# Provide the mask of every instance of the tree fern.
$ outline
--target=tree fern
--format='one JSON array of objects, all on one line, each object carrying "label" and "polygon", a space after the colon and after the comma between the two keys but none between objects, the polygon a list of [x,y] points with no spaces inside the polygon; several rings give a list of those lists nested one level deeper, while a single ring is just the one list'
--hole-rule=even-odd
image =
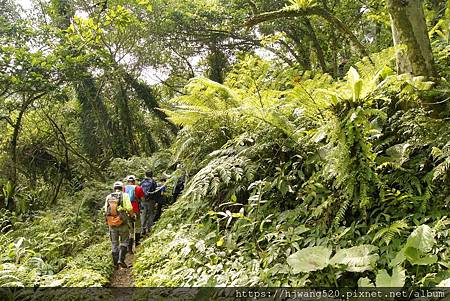
[{"label": "tree fern", "polygon": [[233,183],[239,183],[245,175],[246,166],[251,165],[249,159],[243,157],[233,156],[227,156],[214,159],[206,166],[203,168],[193,177],[188,186],[185,195],[186,198],[190,198],[198,200],[203,197],[214,198],[219,192],[221,188],[227,187]]}]

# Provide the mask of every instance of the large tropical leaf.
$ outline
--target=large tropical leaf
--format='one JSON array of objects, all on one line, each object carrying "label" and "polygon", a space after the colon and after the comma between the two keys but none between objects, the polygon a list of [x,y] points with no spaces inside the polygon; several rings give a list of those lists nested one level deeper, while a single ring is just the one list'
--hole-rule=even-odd
[{"label": "large tropical leaf", "polygon": [[448,278],[440,282],[437,286],[438,287],[445,287],[450,288],[450,278]]},{"label": "large tropical leaf", "polygon": [[320,270],[328,266],[330,262],[331,250],[325,247],[318,246],[314,247],[308,247],[301,250],[289,256],[287,260],[288,264],[292,267],[293,273],[295,274],[303,272],[308,272]]},{"label": "large tropical leaf", "polygon": [[422,225],[418,227],[410,234],[410,235],[407,240],[406,247],[412,247],[417,249],[425,253],[431,251],[432,248],[436,242],[434,238],[435,233],[434,232],[428,225]]},{"label": "large tropical leaf", "polygon": [[377,254],[373,254],[378,248],[372,245],[362,245],[349,248],[339,250],[331,260],[330,263],[336,265],[346,265],[346,270],[353,272],[362,272],[367,270],[371,270],[379,256]]},{"label": "large tropical leaf", "polygon": [[351,87],[353,96],[353,102],[355,102],[360,99],[363,85],[363,82],[360,77],[359,74],[355,68],[351,67],[348,72],[347,77],[348,75],[348,81]]},{"label": "large tropical leaf", "polygon": [[436,263],[438,259],[436,255],[433,255],[427,254],[416,248],[412,247],[407,247],[404,251],[404,255],[405,257],[411,264],[416,265],[428,265]]},{"label": "large tropical leaf", "polygon": [[398,266],[394,266],[392,273],[392,276],[389,275],[385,269],[379,270],[376,276],[376,287],[403,287],[405,283],[406,276],[405,275],[405,270]]},{"label": "large tropical leaf", "polygon": [[372,287],[373,289],[374,285],[368,277],[363,277],[365,278],[360,278],[357,283],[358,283],[358,288],[365,288]]},{"label": "large tropical leaf", "polygon": [[414,230],[409,236],[405,245],[397,254],[390,264],[391,267],[399,265],[406,259],[413,265],[427,265],[435,263],[437,260],[437,256],[426,254],[430,252],[436,241],[434,237],[435,234],[433,229],[426,225],[421,225]]},{"label": "large tropical leaf", "polygon": [[405,257],[405,249],[407,248],[402,248],[396,255],[394,259],[391,261],[389,265],[390,267],[394,267],[403,263],[406,258]]}]

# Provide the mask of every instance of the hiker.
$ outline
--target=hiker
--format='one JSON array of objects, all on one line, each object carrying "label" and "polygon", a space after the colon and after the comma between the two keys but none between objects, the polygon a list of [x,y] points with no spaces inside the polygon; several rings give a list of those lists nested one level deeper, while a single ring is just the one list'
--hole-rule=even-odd
[{"label": "hiker", "polygon": [[180,177],[179,177],[174,188],[172,198],[172,203],[174,203],[182,192],[184,188],[185,180],[185,176],[183,175]]},{"label": "hiker", "polygon": [[122,190],[127,193],[130,197],[131,205],[132,203],[133,210],[135,213],[139,213],[139,203],[143,200],[144,196],[142,189],[140,186],[136,185],[136,178],[134,175],[130,175],[126,177],[127,183]]},{"label": "hiker", "polygon": [[[139,211],[140,205],[144,197],[144,195],[141,187],[136,184],[136,178],[133,174],[126,177],[127,183],[128,184],[123,187],[123,191],[129,195],[131,203],[133,210],[137,217],[139,217]],[[130,233],[130,237],[128,250],[131,254],[133,251],[133,245],[138,243],[140,237],[135,237],[136,229],[136,221],[132,221],[131,227],[132,233]]]},{"label": "hiker", "polygon": [[127,193],[122,192],[123,183],[119,181],[113,184],[113,192],[106,197],[104,209],[106,222],[109,227],[110,238],[112,243],[112,255],[114,266],[126,268],[125,258],[127,251],[129,240],[129,220],[134,218],[135,214],[132,207],[129,196]]},{"label": "hiker", "polygon": [[147,234],[150,229],[152,225],[155,214],[155,197],[154,193],[157,185],[153,178],[153,172],[149,170],[146,172],[145,177],[141,182],[141,187],[144,195],[144,199],[141,203],[141,236]]},{"label": "hiker", "polygon": [[160,218],[162,210],[162,206],[164,205],[164,197],[165,199],[164,193],[166,190],[166,178],[162,178],[160,179],[161,183],[157,183],[157,185],[154,195],[155,193],[155,203],[156,213],[153,222],[154,224]]}]

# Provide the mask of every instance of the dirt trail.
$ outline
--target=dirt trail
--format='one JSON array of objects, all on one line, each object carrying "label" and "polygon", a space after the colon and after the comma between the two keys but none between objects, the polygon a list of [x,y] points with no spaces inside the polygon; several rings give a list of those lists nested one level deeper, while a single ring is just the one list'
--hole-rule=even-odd
[{"label": "dirt trail", "polygon": [[[134,287],[134,282],[132,277],[131,268],[132,263],[134,259],[134,254],[127,254],[126,257],[125,262],[130,268],[120,268],[114,271],[111,279],[110,286],[113,290],[112,291],[114,298],[114,300],[118,301],[127,300],[132,300],[133,291],[132,287]],[[124,288],[131,288],[129,289],[122,289]],[[114,289],[115,288],[122,288],[120,289]]]}]

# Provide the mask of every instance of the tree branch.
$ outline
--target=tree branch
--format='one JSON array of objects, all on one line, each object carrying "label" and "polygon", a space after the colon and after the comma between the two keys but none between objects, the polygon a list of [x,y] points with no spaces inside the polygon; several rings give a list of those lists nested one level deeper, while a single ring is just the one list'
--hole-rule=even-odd
[{"label": "tree branch", "polygon": [[364,46],[344,23],[338,18],[332,14],[326,9],[314,6],[304,9],[299,9],[295,10],[291,9],[283,9],[275,11],[263,13],[255,16],[249,19],[244,25],[248,27],[253,27],[258,24],[268,21],[285,18],[302,17],[310,16],[314,15],[319,16],[328,21],[331,25],[335,26],[344,34],[345,34],[359,51],[362,56],[366,56],[370,58],[368,52]]},{"label": "tree branch", "polygon": [[316,50],[317,58],[321,67],[322,70],[325,74],[327,71],[327,66],[325,60],[325,56],[322,48],[316,35],[313,27],[310,21],[306,16],[304,21],[305,27],[309,30],[307,32]]},{"label": "tree branch", "polygon": [[[63,143],[64,147],[87,164],[91,167],[91,168],[95,173],[101,180],[105,180],[105,177],[103,173],[92,161],[81,154],[66,141],[65,136],[62,130],[54,120],[45,112],[44,113],[45,115],[50,122],[54,128],[61,136],[57,135],[55,136],[59,141]],[[67,161],[67,156],[66,159]]]}]

